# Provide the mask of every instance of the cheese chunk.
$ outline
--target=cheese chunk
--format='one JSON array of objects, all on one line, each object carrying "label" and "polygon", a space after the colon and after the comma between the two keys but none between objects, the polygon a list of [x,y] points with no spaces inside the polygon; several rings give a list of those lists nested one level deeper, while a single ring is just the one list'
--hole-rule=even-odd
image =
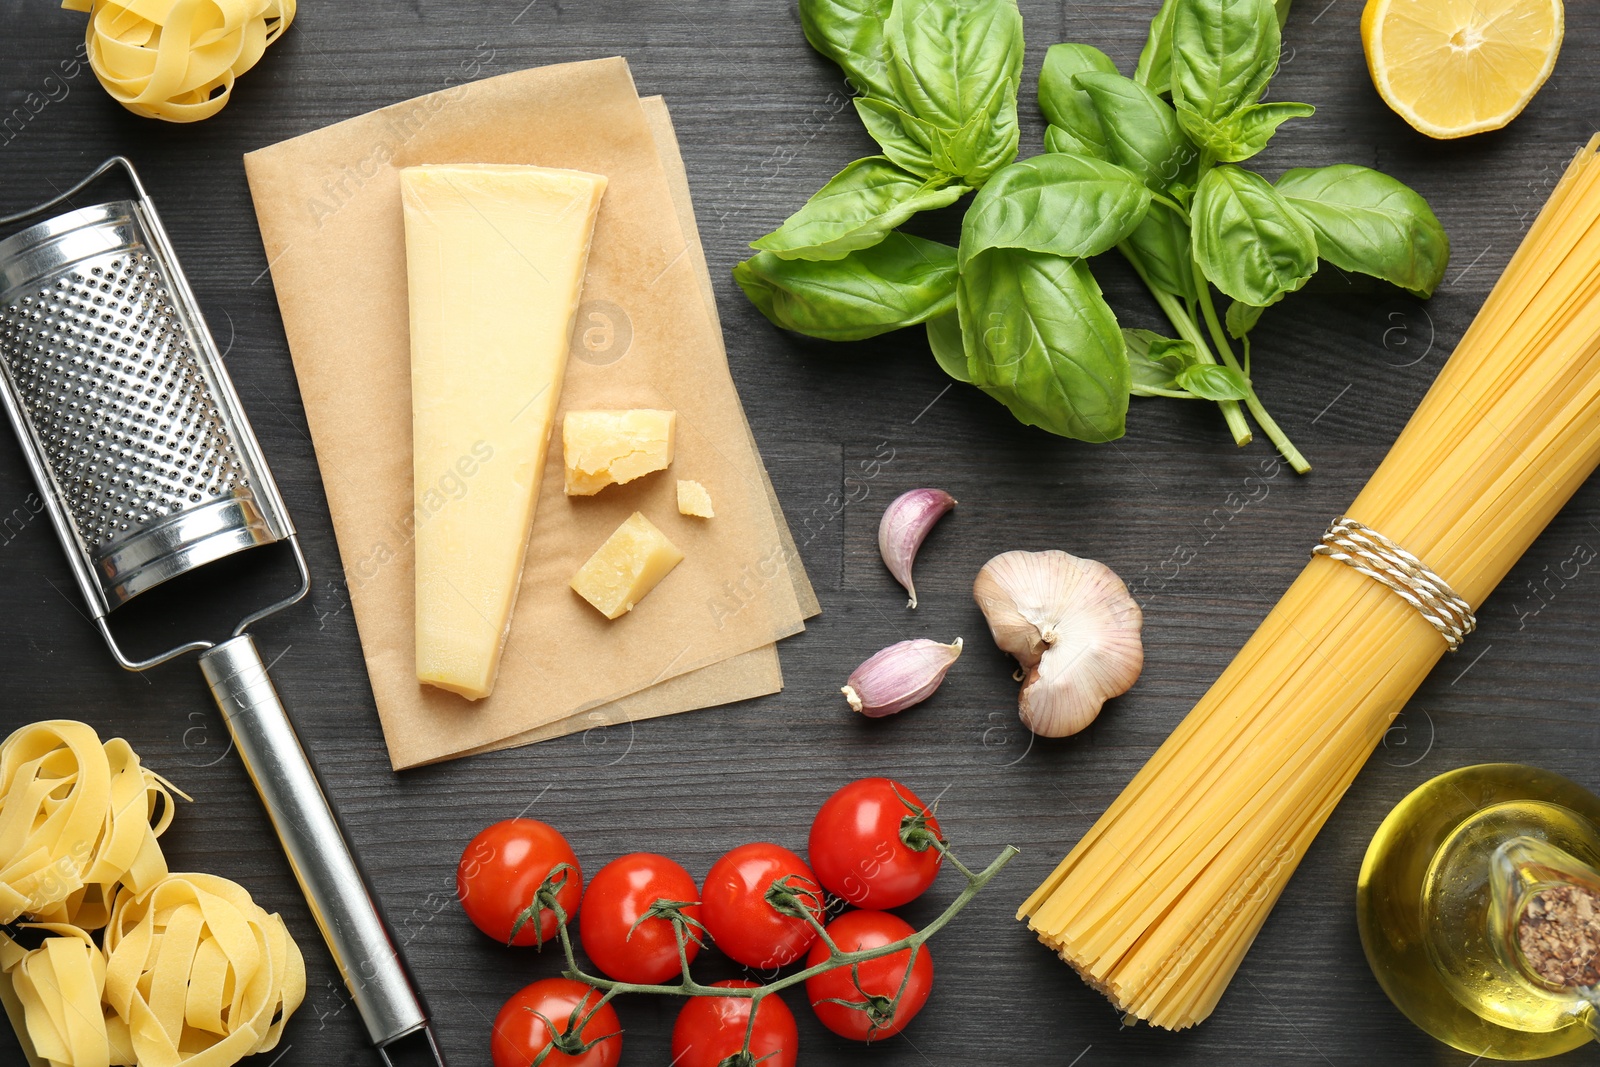
[{"label": "cheese chunk", "polygon": [[633,410],[568,411],[563,422],[563,447],[565,471],[565,491],[567,495],[594,495],[608,485],[625,483],[649,473],[665,469],[671,464],[673,456],[676,411],[633,408]]},{"label": "cheese chunk", "polygon": [[491,693],[515,600],[562,383],[593,227],[607,179],[582,172],[507,165],[414,166],[401,171],[409,287],[412,366],[417,679],[475,700]]},{"label": "cheese chunk", "polygon": [[642,513],[635,512],[610,536],[573,577],[570,586],[609,619],[614,619],[629,611],[685,557]]},{"label": "cheese chunk", "polygon": [[677,502],[679,513],[688,516],[712,519],[715,515],[709,491],[699,482],[692,480],[677,480]]}]

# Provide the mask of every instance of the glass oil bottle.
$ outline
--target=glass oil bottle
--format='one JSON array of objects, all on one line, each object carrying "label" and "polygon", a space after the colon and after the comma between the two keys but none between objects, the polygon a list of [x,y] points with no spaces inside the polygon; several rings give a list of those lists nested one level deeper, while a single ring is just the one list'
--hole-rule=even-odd
[{"label": "glass oil bottle", "polygon": [[1358,924],[1369,964],[1391,1000],[1417,1025],[1440,1040],[1475,1056],[1506,1060],[1537,1059],[1562,1053],[1593,1039],[1600,1030],[1600,808],[1600,798],[1557,774],[1515,764],[1487,764],[1453,770],[1419,787],[1390,813],[1374,836],[1361,869],[1357,895]]}]

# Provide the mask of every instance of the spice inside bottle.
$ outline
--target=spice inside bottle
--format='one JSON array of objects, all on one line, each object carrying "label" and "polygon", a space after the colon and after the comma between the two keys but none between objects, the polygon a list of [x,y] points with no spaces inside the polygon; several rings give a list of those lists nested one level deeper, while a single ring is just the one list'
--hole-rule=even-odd
[{"label": "spice inside bottle", "polygon": [[1528,900],[1518,925],[1518,943],[1530,973],[1540,981],[1557,988],[1586,988],[1600,983],[1600,894],[1580,885],[1562,885],[1540,891]]}]

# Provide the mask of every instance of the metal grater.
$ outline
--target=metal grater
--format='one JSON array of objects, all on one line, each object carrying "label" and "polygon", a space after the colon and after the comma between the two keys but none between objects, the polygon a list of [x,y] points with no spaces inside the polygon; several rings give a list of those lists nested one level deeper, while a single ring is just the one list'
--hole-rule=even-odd
[{"label": "metal grater", "polygon": [[[371,1038],[387,1064],[403,1045],[420,1047],[442,1064],[426,1016],[247,628],[304,597],[311,580],[288,513],[153,205],[128,160],[114,156],[67,192],[24,212],[0,219],[0,226],[35,217],[65,202],[116,167],[124,170],[137,196],[74,210],[39,222],[0,242],[0,396],[95,622],[119,665],[141,671],[195,650],[204,674]],[[290,545],[301,578],[297,592],[244,618],[224,641],[193,640],[146,659],[131,660],[118,645],[107,619],[116,608],[164,582],[245,549],[280,542]]]}]

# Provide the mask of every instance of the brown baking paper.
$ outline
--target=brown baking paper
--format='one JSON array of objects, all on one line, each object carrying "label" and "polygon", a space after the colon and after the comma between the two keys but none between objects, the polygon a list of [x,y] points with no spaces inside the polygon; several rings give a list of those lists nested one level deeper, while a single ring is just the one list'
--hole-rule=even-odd
[{"label": "brown baking paper", "polygon": [[[247,155],[246,169],[325,486],[377,706],[395,769],[594,726],[591,709],[609,721],[770,684],[775,664],[759,655],[734,668],[725,664],[802,629],[800,564],[774,510],[769,488],[733,386],[702,278],[703,258],[680,226],[669,180],[624,60],[608,59],[509,74],[404,102]],[[597,223],[561,408],[665,407],[679,411],[677,455],[672,469],[588,498],[565,498],[559,448],[552,448],[496,693],[477,703],[418,684],[414,671],[414,581],[409,538],[419,517],[412,508],[407,296],[397,170],[405,165],[454,162],[528,163],[593,171],[610,179]],[[592,551],[634,510],[641,510],[683,550],[687,559],[631,614],[610,623],[568,589],[567,581]],[[677,515],[674,490],[676,477],[697,478],[711,490],[718,516],[709,522]],[[633,695],[716,664],[724,670],[665,688],[659,703]],[[638,707],[603,708],[626,697]]]}]

